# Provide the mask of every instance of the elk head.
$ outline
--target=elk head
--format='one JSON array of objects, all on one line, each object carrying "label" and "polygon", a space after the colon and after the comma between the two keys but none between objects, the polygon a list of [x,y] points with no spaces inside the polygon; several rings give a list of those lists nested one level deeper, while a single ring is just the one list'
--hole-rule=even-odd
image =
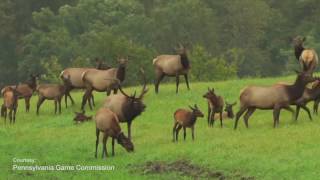
[{"label": "elk head", "polygon": [[234,103],[230,104],[227,102],[225,104],[226,106],[224,110],[226,113],[227,111],[227,116],[231,118],[233,118],[234,117],[233,106],[237,104],[235,101]]},{"label": "elk head", "polygon": [[146,94],[148,90],[146,87],[146,81],[145,74],[143,69],[141,69],[141,73],[143,78],[144,83],[140,95],[136,97],[136,92],[133,93],[135,94],[128,96],[122,89],[120,83],[119,84],[119,89],[122,94],[126,97],[126,101],[127,100],[123,110],[127,119],[133,119],[139,115],[144,111],[146,107],[144,103],[143,102],[143,98],[145,94]]},{"label": "elk head", "polygon": [[37,80],[39,80],[40,76],[40,74],[32,74],[34,73],[30,74],[29,78],[26,82],[26,84],[28,84],[34,91],[36,88],[37,84]]},{"label": "elk head", "polygon": [[128,152],[133,152],[134,150],[134,146],[130,139],[126,137],[123,133],[124,132],[121,132],[116,139],[117,139],[118,144],[122,145],[127,151]]},{"label": "elk head", "polygon": [[297,47],[302,46],[306,39],[305,37],[297,36],[294,38],[293,38],[292,42],[295,47]]},{"label": "elk head", "polygon": [[73,120],[78,123],[85,122],[83,121],[88,121],[92,119],[92,116],[87,116],[85,115],[85,111],[84,110],[80,112],[75,112],[75,116]]},{"label": "elk head", "polygon": [[216,98],[216,96],[214,92],[214,88],[210,89],[208,86],[208,92],[203,95],[203,98],[209,99]]},{"label": "elk head", "polygon": [[192,112],[195,116],[196,117],[204,117],[204,115],[199,109],[195,103],[194,107],[190,106],[189,107],[192,111]]}]

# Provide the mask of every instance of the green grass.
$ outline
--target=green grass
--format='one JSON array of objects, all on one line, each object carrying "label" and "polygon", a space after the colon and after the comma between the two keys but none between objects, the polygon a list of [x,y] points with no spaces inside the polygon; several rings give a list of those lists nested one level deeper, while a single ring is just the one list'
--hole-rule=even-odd
[{"label": "green grass", "polygon": [[[131,172],[129,165],[143,164],[148,161],[172,161],[184,159],[188,160],[195,164],[224,172],[226,175],[239,174],[246,176],[253,176],[258,179],[318,179],[320,175],[320,148],[319,144],[320,134],[320,121],[318,116],[314,116],[314,121],[310,122],[305,112],[301,111],[299,121],[293,123],[290,112],[282,111],[280,118],[280,127],[274,130],[273,126],[272,111],[265,111],[257,110],[249,121],[250,128],[246,129],[241,119],[238,130],[233,130],[233,120],[226,120],[224,129],[219,127],[217,122],[214,128],[208,128],[206,118],[198,119],[195,129],[195,142],[191,140],[190,129],[187,130],[187,141],[182,141],[182,133],[180,133],[180,143],[172,143],[173,112],[178,108],[183,108],[196,103],[206,115],[207,111],[206,101],[202,97],[208,86],[215,88],[216,92],[230,102],[238,100],[239,92],[242,88],[250,84],[269,85],[279,81],[293,82],[294,76],[277,78],[233,80],[224,82],[191,83],[191,91],[187,91],[185,85],[181,83],[179,95],[175,95],[175,84],[161,84],[159,95],[155,95],[153,86],[149,86],[150,90],[145,99],[147,109],[142,115],[134,120],[132,133],[135,149],[135,153],[128,153],[120,146],[116,144],[116,156],[101,160],[101,143],[99,147],[99,159],[94,159],[95,135],[95,122],[90,122],[78,125],[73,124],[73,111],[79,110],[82,93],[76,92],[72,94],[76,101],[76,105],[67,109],[63,107],[61,115],[53,115],[53,101],[46,101],[42,106],[39,117],[35,115],[35,105],[37,98],[33,96],[30,113],[25,113],[23,100],[20,101],[16,124],[12,126],[1,120],[0,125],[0,178],[19,179],[23,178],[30,179],[64,179],[68,178],[77,179],[86,179],[90,178],[99,179],[148,179],[152,178],[161,179],[172,179],[180,176],[174,173],[166,174],[160,174],[142,175],[138,172]],[[54,165],[58,164],[71,165],[81,164],[88,165],[115,165],[115,171],[48,171],[44,172],[38,171],[12,171],[13,157],[20,158],[30,158],[37,159],[35,165]],[[102,103],[105,97],[105,93],[95,93],[97,105],[94,111],[87,110],[87,114],[93,115],[95,111]],[[135,89],[140,91],[141,87],[134,87],[125,90],[131,92]],[[123,131],[127,133],[126,124],[121,124]],[[111,151],[109,139],[108,146],[109,155]],[[17,163],[21,165],[33,165],[29,163]],[[238,111],[238,104],[234,110]]]}]

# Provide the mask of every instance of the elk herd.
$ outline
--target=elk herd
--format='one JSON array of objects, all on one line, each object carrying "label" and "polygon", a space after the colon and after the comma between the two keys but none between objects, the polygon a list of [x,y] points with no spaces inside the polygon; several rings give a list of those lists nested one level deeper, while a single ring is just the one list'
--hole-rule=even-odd
[{"label": "elk herd", "polygon": [[[75,104],[70,92],[76,89],[81,89],[85,91],[82,99],[80,112],[75,112],[74,122],[79,123],[94,119],[96,124],[96,135],[95,158],[97,155],[100,131],[103,135],[103,140],[102,157],[108,156],[106,145],[109,136],[112,138],[112,155],[114,155],[114,147],[115,141],[122,146],[129,152],[134,151],[134,146],[132,142],[131,127],[133,120],[145,111],[146,105],[143,101],[145,95],[148,91],[144,69],[140,69],[142,80],[142,87],[141,92],[137,95],[136,90],[133,94],[129,95],[122,89],[122,84],[126,76],[128,57],[124,58],[118,58],[118,67],[111,67],[103,63],[103,61],[96,59],[96,67],[78,68],[67,68],[60,73],[61,84],[38,84],[37,81],[41,76],[38,74],[31,74],[29,78],[26,82],[4,87],[1,91],[3,99],[3,103],[1,107],[1,116],[6,120],[9,111],[10,124],[15,122],[19,99],[25,99],[25,108],[28,113],[30,109],[30,99],[34,93],[38,93],[38,101],[36,107],[36,114],[39,115],[39,111],[41,106],[45,100],[50,100],[54,101],[55,113],[61,113],[61,101],[65,95],[65,107],[69,98],[72,105]],[[310,111],[306,105],[309,101],[314,101],[313,113],[317,113],[320,100],[320,78],[313,76],[318,63],[318,56],[315,50],[306,48],[303,45],[306,39],[299,36],[293,39],[294,53],[301,67],[301,71],[296,71],[296,79],[293,84],[279,83],[268,86],[260,86],[250,85],[241,90],[239,100],[240,107],[238,112],[234,115],[233,108],[238,102],[231,103],[225,102],[222,96],[217,95],[214,88],[208,88],[208,90],[202,97],[207,101],[208,107],[208,114],[207,121],[209,128],[214,125],[215,120],[220,120],[220,125],[222,129],[224,119],[231,119],[235,118],[234,129],[237,128],[239,119],[243,115],[244,123],[247,128],[249,127],[249,119],[257,109],[273,111],[273,126],[277,127],[279,123],[280,110],[284,109],[292,113],[293,119],[297,120],[301,108],[307,112],[311,121],[312,119]],[[180,44],[176,55],[160,55],[153,59],[153,63],[155,74],[155,94],[159,93],[159,85],[165,76],[176,78],[176,93],[178,93],[180,75],[184,76],[188,90],[190,90],[189,85],[188,74],[191,68],[190,62],[185,47]],[[191,128],[193,141],[194,137],[195,124],[198,118],[204,117],[203,113],[196,104],[186,109],[178,108],[173,115],[173,141],[177,143],[179,132],[182,128],[186,140],[186,128]],[[107,96],[102,105],[93,117],[85,115],[85,107],[88,102],[91,111],[95,105],[93,91],[101,92],[105,92]],[[124,135],[119,123],[127,123],[127,128],[128,136]],[[290,106],[295,105],[296,111]]]}]

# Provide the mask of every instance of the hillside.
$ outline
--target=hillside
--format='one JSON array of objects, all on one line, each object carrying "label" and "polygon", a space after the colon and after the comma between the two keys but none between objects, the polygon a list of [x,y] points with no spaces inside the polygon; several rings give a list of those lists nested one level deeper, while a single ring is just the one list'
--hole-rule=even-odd
[{"label": "hillside", "polygon": [[[54,109],[53,102],[46,101],[41,108],[39,117],[35,115],[36,96],[32,98],[31,112],[27,114],[24,110],[24,102],[20,99],[16,124],[12,126],[7,122],[6,126],[2,118],[0,122],[0,147],[1,177],[12,179],[31,178],[44,179],[42,178],[61,179],[72,178],[76,179],[95,178],[122,179],[126,178],[135,179],[146,179],[155,178],[160,179],[177,178],[186,173],[150,173],[150,169],[141,169],[146,162],[164,161],[168,162],[185,161],[197,166],[219,172],[228,179],[240,179],[241,177],[261,179],[316,179],[320,176],[320,172],[316,170],[320,165],[320,148],[318,142],[320,138],[319,130],[320,126],[319,116],[314,116],[314,121],[310,122],[305,112],[301,111],[298,122],[292,121],[291,114],[285,111],[281,111],[279,128],[273,129],[272,111],[265,111],[257,110],[249,121],[250,128],[246,129],[241,118],[238,130],[233,130],[233,120],[225,120],[223,129],[216,123],[214,128],[208,128],[207,123],[207,102],[202,96],[206,91],[208,87],[214,87],[217,93],[223,96],[229,102],[238,101],[239,91],[247,85],[252,84],[268,85],[281,81],[293,82],[294,76],[277,78],[232,80],[223,82],[213,82],[191,83],[191,91],[187,91],[184,82],[180,86],[180,93],[176,96],[174,84],[161,85],[159,94],[155,96],[153,86],[149,85],[150,90],[145,99],[146,111],[133,121],[132,130],[135,153],[128,153],[116,143],[116,156],[101,160],[101,143],[99,146],[98,159],[94,159],[95,135],[95,125],[93,121],[77,125],[73,124],[73,111],[78,111],[80,107],[82,92],[76,92],[72,94],[76,102],[75,106],[66,109],[63,104],[62,115],[54,115]],[[198,120],[195,129],[195,141],[191,141],[191,132],[187,128],[187,141],[183,140],[181,131],[178,143],[172,143],[173,112],[178,108],[197,103],[206,117]],[[36,163],[17,163],[21,165],[115,165],[115,171],[16,171],[12,171],[13,158],[29,158],[36,159]],[[96,109],[100,106],[105,96],[105,93],[96,93]],[[125,88],[126,92],[140,91],[142,87]],[[109,156],[111,152],[111,138],[107,145]],[[95,111],[90,111],[87,106],[87,114],[93,115]],[[127,134],[126,124],[122,124],[123,131]],[[196,177],[189,174],[184,178]],[[237,113],[238,105],[233,109]]]}]

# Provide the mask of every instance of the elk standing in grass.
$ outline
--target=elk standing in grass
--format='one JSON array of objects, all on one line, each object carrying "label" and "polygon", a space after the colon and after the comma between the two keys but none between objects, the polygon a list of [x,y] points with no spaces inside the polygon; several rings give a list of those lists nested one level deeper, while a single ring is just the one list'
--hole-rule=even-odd
[{"label": "elk standing in grass", "polygon": [[121,94],[112,95],[108,97],[107,98],[104,103],[104,107],[106,107],[113,111],[118,117],[120,122],[126,122],[128,127],[128,136],[130,140],[131,138],[131,127],[132,121],[144,111],[146,107],[143,102],[143,98],[144,96],[147,92],[145,75],[143,70],[141,70],[143,76],[144,84],[140,95],[136,97],[136,93],[130,96],[125,93],[122,89],[120,83],[119,85],[119,89],[121,93]]},{"label": "elk standing in grass", "polygon": [[[223,121],[225,119],[233,119],[234,117],[234,115],[233,106],[236,105],[236,102],[235,102],[231,104],[230,104],[226,102],[225,105],[226,105],[223,114],[222,112],[222,117]],[[215,113],[214,116],[214,120],[218,120],[220,117],[220,113]]]},{"label": "elk standing in grass", "polygon": [[[95,69],[95,68],[69,68],[65,69],[61,72],[60,77],[64,83],[70,76],[70,81],[71,83],[66,90],[65,103],[67,108],[67,97],[68,99],[68,96],[72,103],[73,106],[74,102],[74,101],[70,93],[73,89],[84,89],[86,88],[85,84],[82,80],[82,74],[86,71],[91,69]],[[96,58],[96,65],[96,69],[100,70],[107,70],[109,66],[105,65],[100,59]],[[89,99],[89,103],[93,102],[92,103],[94,106],[94,96],[92,95]]]},{"label": "elk standing in grass", "polygon": [[298,59],[303,70],[304,71],[312,74],[316,68],[318,63],[318,56],[315,50],[314,49],[304,48],[303,44],[307,38],[298,36],[293,39],[293,40],[295,55],[297,59],[297,61]]},{"label": "elk standing in grass", "polygon": [[220,121],[221,127],[223,127],[222,118],[224,102],[223,98],[221,96],[217,96],[214,91],[214,88],[210,89],[209,87],[207,93],[202,96],[207,99],[208,103],[208,125],[212,127],[214,125],[214,121],[215,121],[214,117],[216,113],[219,113],[220,117]]},{"label": "elk standing in grass", "polygon": [[58,105],[59,113],[60,115],[61,113],[61,100],[65,94],[66,90],[67,89],[68,89],[71,84],[70,76],[68,76],[68,79],[64,79],[64,81],[63,85],[59,84],[44,84],[38,85],[37,89],[38,95],[37,110],[36,112],[38,116],[40,107],[45,100],[54,100],[55,108],[55,115],[57,112],[57,107]]},{"label": "elk standing in grass", "polygon": [[153,63],[155,70],[156,77],[155,84],[155,92],[158,93],[158,91],[159,85],[162,79],[166,76],[172,77],[176,77],[176,93],[178,93],[179,80],[179,76],[182,75],[185,77],[186,84],[188,89],[190,89],[189,86],[188,77],[188,73],[190,69],[190,63],[187,54],[186,50],[180,43],[180,48],[178,51],[178,55],[163,55],[157,56],[154,60],[153,58]]},{"label": "elk standing in grass", "polygon": [[173,142],[178,141],[178,136],[179,132],[183,127],[184,135],[184,141],[186,138],[186,128],[191,128],[192,134],[192,140],[194,140],[194,128],[196,121],[198,117],[204,117],[203,113],[198,109],[197,105],[194,105],[194,107],[189,106],[189,108],[192,110],[190,111],[186,109],[179,109],[175,111],[174,116],[173,136]]},{"label": "elk standing in grass", "polygon": [[[26,112],[29,112],[30,106],[30,100],[32,96],[36,89],[37,85],[37,80],[39,77],[39,75],[31,74],[30,75],[30,79],[25,82],[26,83],[19,84],[18,88],[16,89],[19,94],[19,99],[22,98],[26,99],[25,100],[25,104]],[[10,86],[11,87],[14,88],[14,86]],[[6,86],[4,89],[7,87],[10,87]]]},{"label": "elk standing in grass", "polygon": [[15,123],[17,107],[18,107],[18,100],[19,92],[17,91],[18,87],[17,85],[13,87],[10,86],[6,87],[2,90],[3,102],[4,100],[4,102],[1,108],[1,116],[5,118],[5,123],[6,121],[7,113],[7,109],[9,109],[9,114],[10,124],[13,123]]},{"label": "elk standing in grass", "polygon": [[247,112],[244,116],[244,121],[247,128],[248,128],[248,119],[253,113],[256,109],[269,110],[273,110],[274,124],[275,128],[279,123],[279,117],[281,109],[285,109],[292,112],[294,118],[294,110],[289,106],[292,104],[302,96],[305,88],[307,84],[315,80],[312,75],[306,72],[297,72],[297,77],[293,85],[278,84],[271,86],[267,87],[259,86],[249,86],[242,90],[240,96],[240,109],[236,115],[236,118],[234,128],[235,130],[237,127],[238,121],[244,112]]},{"label": "elk standing in grass", "polygon": [[96,145],[95,156],[97,159],[97,155],[99,140],[99,135],[101,131],[103,134],[103,143],[102,158],[103,158],[108,155],[106,146],[108,137],[112,137],[112,156],[114,156],[114,148],[115,140],[117,140],[118,144],[122,145],[128,152],[130,152],[134,151],[134,146],[130,140],[130,139],[125,136],[121,130],[121,128],[119,124],[119,120],[116,114],[107,108],[102,107],[98,110],[95,116],[96,126]]},{"label": "elk standing in grass", "polygon": [[[123,82],[125,78],[126,66],[128,60],[126,59],[122,59],[118,60],[119,64],[119,68],[113,68],[106,70],[100,70],[92,69],[85,71],[82,75],[82,80],[84,83],[86,87],[86,91],[83,97],[81,109],[84,110],[85,105],[88,100],[92,95],[92,91],[104,92],[107,91],[107,95],[111,95],[110,94],[113,89],[115,95],[117,93],[118,87],[119,82]],[[91,105],[89,104],[90,109],[92,109]]]}]

